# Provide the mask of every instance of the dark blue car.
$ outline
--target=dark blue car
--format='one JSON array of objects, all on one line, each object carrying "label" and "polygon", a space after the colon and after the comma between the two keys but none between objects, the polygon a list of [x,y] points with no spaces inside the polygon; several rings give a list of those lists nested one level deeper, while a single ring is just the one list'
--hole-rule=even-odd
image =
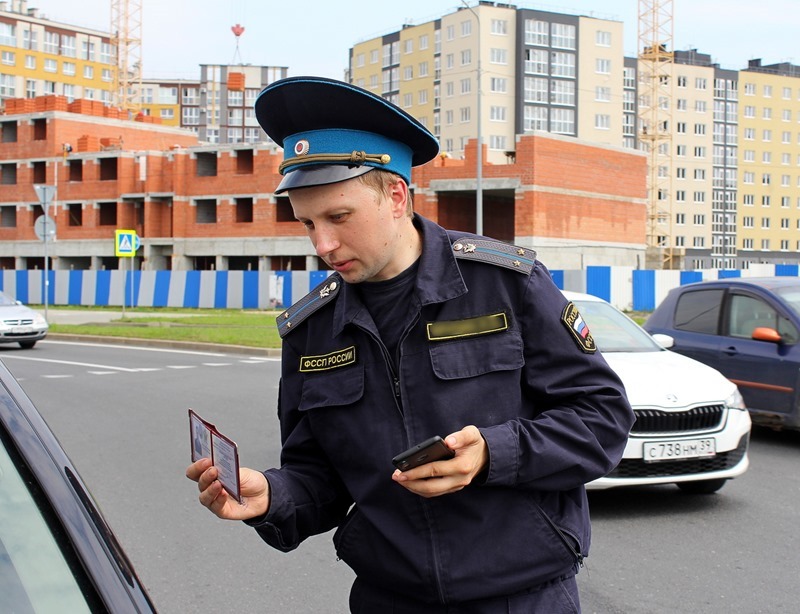
[{"label": "dark blue car", "polygon": [[674,339],[672,350],[698,360],[715,368],[737,384],[754,423],[776,428],[800,429],[799,391],[800,355],[800,279],[795,277],[768,277],[762,278],[732,278],[694,283],[672,289],[643,325],[650,334],[666,334]]}]

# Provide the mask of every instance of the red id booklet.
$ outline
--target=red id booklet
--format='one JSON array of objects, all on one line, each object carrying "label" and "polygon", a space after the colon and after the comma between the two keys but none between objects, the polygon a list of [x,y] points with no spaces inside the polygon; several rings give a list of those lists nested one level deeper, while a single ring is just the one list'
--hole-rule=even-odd
[{"label": "red id booklet", "polygon": [[239,502],[242,503],[239,475],[239,467],[238,448],[236,443],[219,432],[215,425],[203,419],[193,410],[189,409],[191,452],[192,463],[202,458],[210,458],[213,464],[219,471],[219,480],[224,489]]}]

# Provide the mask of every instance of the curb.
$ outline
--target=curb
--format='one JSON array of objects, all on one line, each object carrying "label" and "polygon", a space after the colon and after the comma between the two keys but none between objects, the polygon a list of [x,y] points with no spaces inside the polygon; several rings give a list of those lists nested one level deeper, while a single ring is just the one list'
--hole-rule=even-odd
[{"label": "curb", "polygon": [[224,352],[280,358],[282,351],[278,348],[265,348],[246,346],[166,340],[146,339],[108,336],[83,335],[60,333],[48,333],[45,339],[68,341],[100,343],[112,345],[158,347],[164,348],[216,352]]}]

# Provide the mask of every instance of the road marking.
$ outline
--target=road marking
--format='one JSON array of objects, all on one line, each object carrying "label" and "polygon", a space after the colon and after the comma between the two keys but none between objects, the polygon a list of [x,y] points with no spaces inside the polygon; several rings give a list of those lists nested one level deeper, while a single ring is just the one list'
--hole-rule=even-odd
[{"label": "road marking", "polygon": [[167,368],[172,369],[192,369],[197,367],[197,365],[167,365]]},{"label": "road marking", "polygon": [[61,378],[71,378],[75,376],[71,375],[68,375],[64,374],[60,375],[56,374],[57,375],[43,375],[40,377],[46,378],[50,378],[54,379]]},{"label": "road marking", "polygon": [[117,374],[116,372],[106,371],[88,371],[89,374],[96,375],[112,375]]},{"label": "road marking", "polygon": [[3,359],[24,360],[36,362],[41,362],[65,365],[79,366],[111,370],[116,371],[129,372],[133,373],[143,371],[139,368],[133,368],[117,367],[106,365],[69,361],[49,359],[29,357],[25,357],[13,355],[3,355]]},{"label": "road marking", "polygon": [[183,354],[224,357],[229,354],[201,351],[183,350],[167,348],[156,348],[140,346],[134,346],[121,344],[119,345],[114,344],[77,342],[63,341],[58,341],[47,339],[40,342],[44,344],[68,345],[89,347],[106,348],[112,347],[120,349],[128,349],[141,351],[160,352],[179,353]]},{"label": "road marking", "polygon": [[231,366],[231,363],[201,363],[205,366],[215,367],[224,366]]}]

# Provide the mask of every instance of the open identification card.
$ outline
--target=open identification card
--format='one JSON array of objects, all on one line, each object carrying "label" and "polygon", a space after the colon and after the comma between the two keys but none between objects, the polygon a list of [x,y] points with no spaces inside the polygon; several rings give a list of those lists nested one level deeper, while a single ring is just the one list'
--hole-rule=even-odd
[{"label": "open identification card", "polygon": [[193,410],[189,408],[191,451],[192,463],[202,458],[210,458],[213,466],[217,467],[219,474],[219,480],[224,489],[240,503],[242,503],[239,474],[239,467],[238,448],[236,443],[219,432],[213,424],[203,419]]}]

